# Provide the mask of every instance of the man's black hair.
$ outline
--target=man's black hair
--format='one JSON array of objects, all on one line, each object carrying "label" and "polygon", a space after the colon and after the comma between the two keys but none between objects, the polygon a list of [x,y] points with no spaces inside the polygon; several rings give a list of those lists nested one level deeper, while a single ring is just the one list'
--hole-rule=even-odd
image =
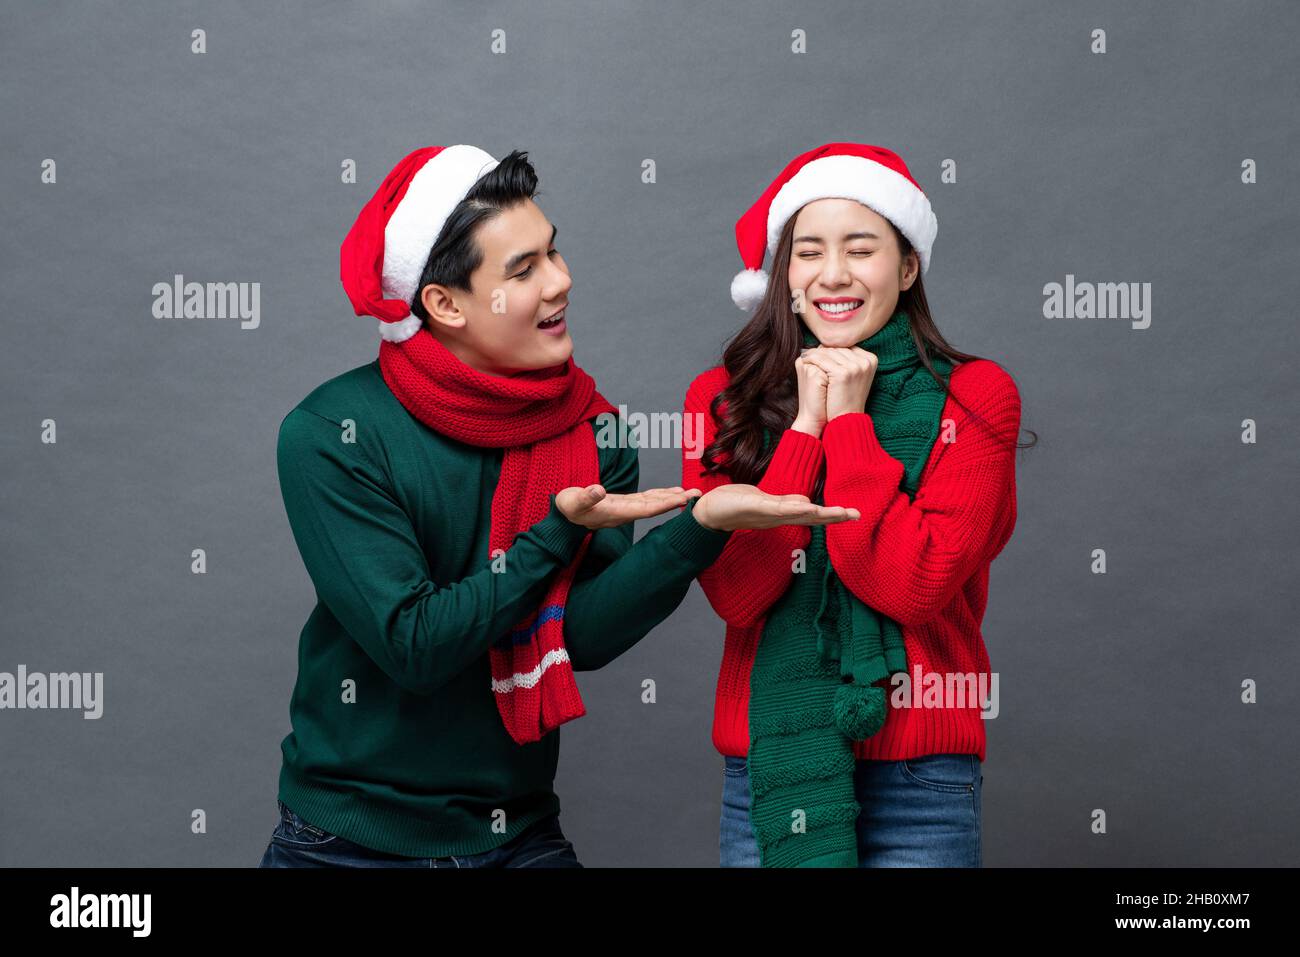
[{"label": "man's black hair", "polygon": [[502,211],[534,197],[537,187],[537,175],[525,152],[516,150],[501,160],[499,164],[477,181],[448,217],[427,258],[412,304],[412,314],[427,322],[429,316],[421,300],[421,292],[428,285],[433,283],[471,292],[470,275],[482,264],[483,252],[475,238],[478,226],[489,221]]}]

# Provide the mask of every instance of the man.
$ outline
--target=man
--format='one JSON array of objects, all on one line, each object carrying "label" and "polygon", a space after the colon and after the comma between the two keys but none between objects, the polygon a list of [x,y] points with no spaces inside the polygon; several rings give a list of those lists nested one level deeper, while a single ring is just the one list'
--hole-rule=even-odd
[{"label": "man", "polygon": [[[796,496],[769,497],[752,486],[639,491],[637,453],[619,422],[621,442],[596,442],[603,416],[618,414],[574,361],[566,314],[571,278],[555,244],[556,230],[532,199],[538,180],[524,153],[514,152],[500,163],[474,146],[418,149],[399,162],[361,213],[341,247],[342,281],[356,312],[380,319],[379,358],[323,383],[280,423],[277,458],[285,512],[319,599],[300,635],[298,678],[290,704],[292,730],[283,740],[278,823],[261,866],[581,866],[558,824],[559,801],[553,790],[560,725],[585,713],[572,672],[600,668],[641,639],[677,607],[694,577],[716,559],[734,529],[841,521],[857,515]],[[632,522],[682,506],[686,509],[633,544]]]}]

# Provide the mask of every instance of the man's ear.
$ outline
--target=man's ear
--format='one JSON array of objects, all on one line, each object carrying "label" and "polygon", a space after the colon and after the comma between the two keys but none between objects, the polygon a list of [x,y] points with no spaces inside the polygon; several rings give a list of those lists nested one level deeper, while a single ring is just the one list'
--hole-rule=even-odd
[{"label": "man's ear", "polygon": [[439,284],[428,284],[420,291],[420,300],[429,316],[428,323],[445,329],[460,329],[464,327],[467,320],[455,299],[453,291],[447,287]]}]

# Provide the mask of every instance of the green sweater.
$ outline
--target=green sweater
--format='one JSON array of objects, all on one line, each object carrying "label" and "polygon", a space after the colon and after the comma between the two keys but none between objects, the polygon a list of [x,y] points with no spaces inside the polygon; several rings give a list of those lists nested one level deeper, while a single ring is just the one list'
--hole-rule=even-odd
[{"label": "green sweater", "polygon": [[[543,599],[550,577],[572,561],[587,529],[564,518],[552,499],[548,515],[517,536],[497,571],[488,557],[490,508],[504,450],[469,446],[435,432],[414,418],[387,389],[376,360],[322,383],[285,416],[279,429],[276,464],[289,523],[318,600],[300,634],[297,680],[290,703],[291,732],[283,739],[278,798],[309,822],[368,848],[414,857],[474,854],[499,846],[560,807],[554,788],[560,730],[521,747],[506,732],[491,690],[488,649]],[[595,531],[566,603],[565,642],[575,672],[600,668],[634,645],[677,607],[695,577],[718,558],[731,533],[706,529],[693,519],[692,504],[633,544],[632,524]],[[601,482],[611,494],[638,490],[638,454],[623,423],[623,447],[599,448]]]}]

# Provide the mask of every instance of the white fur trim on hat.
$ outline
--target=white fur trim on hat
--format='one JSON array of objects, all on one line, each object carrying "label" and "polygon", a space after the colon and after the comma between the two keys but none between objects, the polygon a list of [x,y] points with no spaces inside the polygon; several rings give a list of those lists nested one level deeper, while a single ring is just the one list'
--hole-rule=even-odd
[{"label": "white fur trim on hat", "polygon": [[430,251],[447,218],[480,177],[494,169],[498,161],[478,147],[461,144],[447,147],[423,165],[414,175],[402,199],[385,226],[382,274],[382,290],[384,297],[411,302]]},{"label": "white fur trim on hat", "polygon": [[733,302],[742,309],[753,311],[762,300],[767,290],[769,282],[769,276],[767,272],[761,269],[745,269],[734,276],[730,289]]},{"label": "white fur trim on hat", "polygon": [[933,242],[937,233],[937,221],[927,197],[903,175],[868,158],[846,155],[832,155],[810,161],[780,189],[770,205],[767,223],[767,253],[773,256],[785,223],[810,201],[826,198],[843,198],[857,200],[891,221],[917,250],[922,274],[927,270]]},{"label": "white fur trim on hat", "polygon": [[423,322],[419,317],[412,315],[395,322],[379,321],[379,331],[382,339],[396,343],[403,342],[415,335],[423,327]]}]

